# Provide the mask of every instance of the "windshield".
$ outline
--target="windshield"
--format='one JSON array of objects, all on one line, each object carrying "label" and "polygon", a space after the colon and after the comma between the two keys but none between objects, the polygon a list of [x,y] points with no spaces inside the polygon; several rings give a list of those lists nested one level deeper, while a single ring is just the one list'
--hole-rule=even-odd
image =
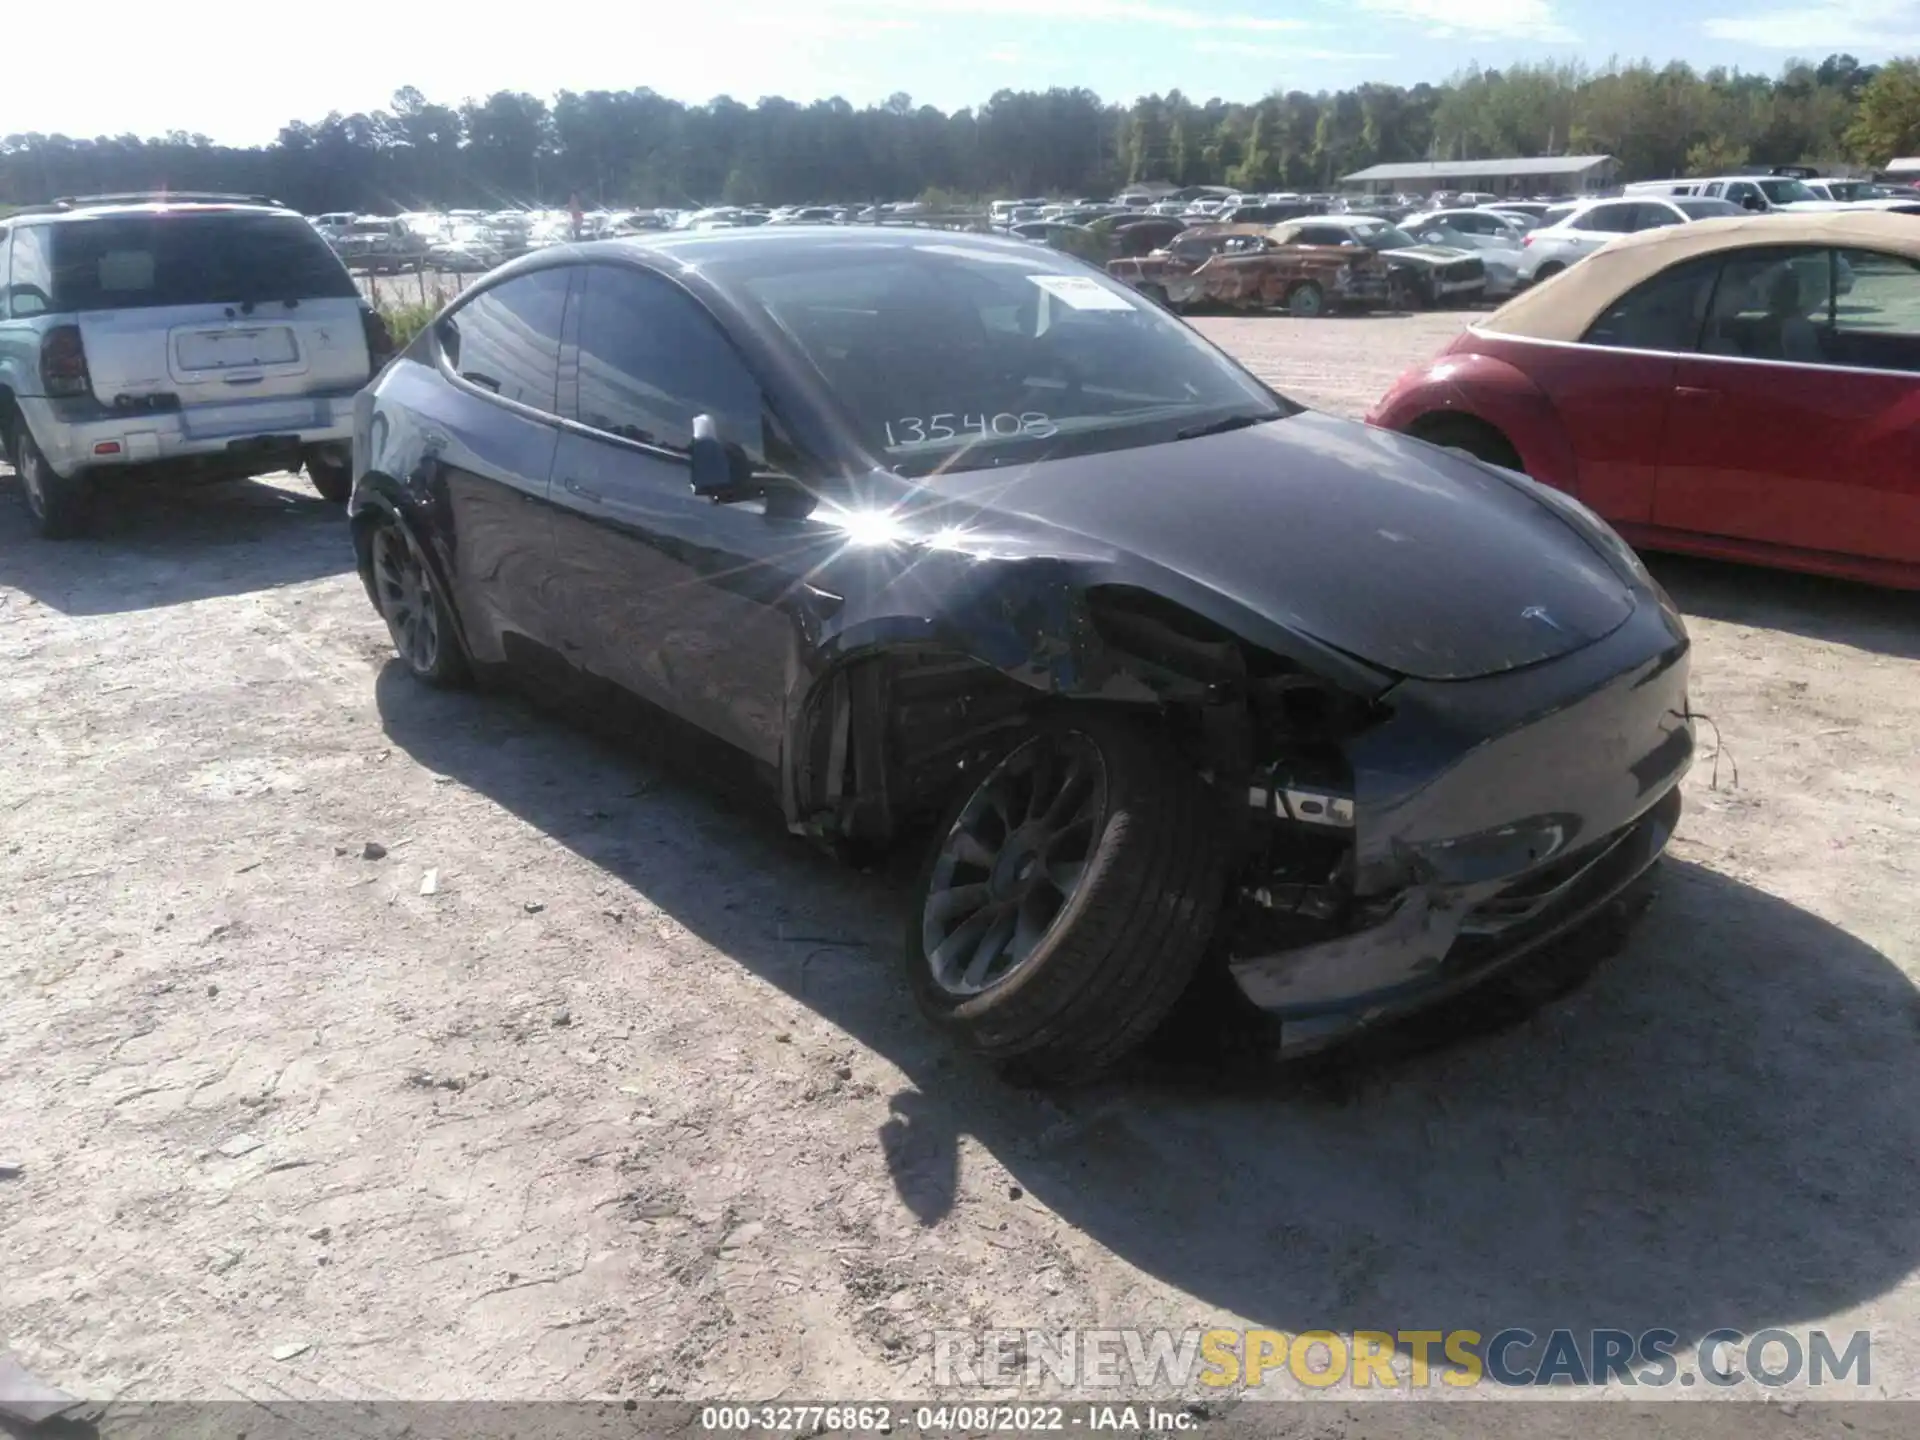
[{"label": "windshield", "polygon": [[902,475],[968,469],[1170,441],[1185,430],[1239,416],[1265,421],[1296,411],[1157,305],[1086,267],[984,246],[931,242],[766,252],[713,266],[715,274],[735,268],[741,295],[764,313],[825,382],[869,450]]},{"label": "windshield", "polygon": [[53,225],[53,310],[76,312],[125,308],[359,297],[355,284],[323,238],[298,216],[228,212],[124,215]]},{"label": "windshield", "polygon": [[1712,199],[1676,199],[1673,203],[1691,219],[1700,219],[1745,214],[1743,207],[1728,201]]},{"label": "windshield", "polygon": [[1756,182],[1771,203],[1778,204],[1818,201],[1820,197],[1801,181],[1790,179],[1766,179]]},{"label": "windshield", "polygon": [[1387,223],[1373,226],[1354,227],[1352,234],[1360,243],[1376,250],[1389,250],[1413,247],[1419,243],[1410,235],[1396,226]]}]

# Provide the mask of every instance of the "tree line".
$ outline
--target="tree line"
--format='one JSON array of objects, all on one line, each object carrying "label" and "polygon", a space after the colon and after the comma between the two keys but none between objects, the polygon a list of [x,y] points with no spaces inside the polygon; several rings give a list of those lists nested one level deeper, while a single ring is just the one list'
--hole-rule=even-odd
[{"label": "tree line", "polygon": [[1375,163],[1599,152],[1617,156],[1626,179],[1713,172],[1749,163],[1866,163],[1920,152],[1920,60],[1867,66],[1842,53],[1817,63],[1791,62],[1776,76],[1671,64],[1545,64],[1469,70],[1444,83],[1276,93],[1253,103],[1195,99],[1176,91],[1115,105],[1084,88],[997,92],[980,106],[949,113],[901,94],[858,110],[843,100],[682,103],[649,90],[562,92],[551,100],[509,90],[453,106],[402,88],[386,110],[291,122],[266,146],[234,147],[177,131],[158,138],[16,134],[0,140],[0,203],[19,205],[66,195],[161,188],[271,194],[309,213],[544,203],[686,207],[716,203],[897,200],[926,195],[1106,195],[1131,182],[1215,183],[1258,191],[1331,189],[1342,175]]}]

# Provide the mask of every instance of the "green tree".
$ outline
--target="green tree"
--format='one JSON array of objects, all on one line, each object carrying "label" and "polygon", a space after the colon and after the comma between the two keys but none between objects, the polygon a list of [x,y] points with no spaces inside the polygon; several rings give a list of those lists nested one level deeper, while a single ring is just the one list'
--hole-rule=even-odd
[{"label": "green tree", "polygon": [[1723,175],[1736,170],[1747,163],[1749,152],[1747,146],[1735,143],[1720,134],[1688,147],[1685,164],[1686,174],[1692,176]]},{"label": "green tree", "polygon": [[1249,135],[1239,164],[1228,180],[1243,191],[1263,193],[1277,188],[1281,178],[1280,169],[1271,134],[1273,126],[1266,106],[1255,110]]},{"label": "green tree", "polygon": [[1869,164],[1884,165],[1893,158],[1920,153],[1920,60],[1902,59],[1885,64],[1861,92],[1857,109],[1844,138],[1854,156]]}]

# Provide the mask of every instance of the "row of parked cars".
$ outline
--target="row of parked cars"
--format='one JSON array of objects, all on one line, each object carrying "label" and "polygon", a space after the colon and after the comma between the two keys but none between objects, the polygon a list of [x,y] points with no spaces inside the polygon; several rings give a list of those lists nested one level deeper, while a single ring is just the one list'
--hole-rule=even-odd
[{"label": "row of parked cars", "polygon": [[1394,387],[1363,425],[1316,414],[1276,393],[1139,290],[1049,248],[991,235],[795,224],[547,248],[494,270],[390,359],[341,262],[301,217],[258,198],[64,200],[3,221],[5,428],[29,511],[44,535],[72,533],[88,488],[114,471],[249,475],[303,460],[323,495],[348,501],[343,537],[405,670],[429,686],[521,678],[546,695],[645,704],[759,762],[793,831],[855,855],[911,843],[924,854],[901,958],[923,1012],[963,1045],[1042,1077],[1075,1078],[1113,1064],[1204,985],[1267,1023],[1281,1053],[1303,1053],[1479,984],[1536,988],[1525,967],[1576,933],[1623,934],[1676,824],[1693,744],[1685,625],[1628,541],[1920,587],[1920,466],[1911,414],[1920,397],[1920,229],[1903,216],[1842,211],[1695,220],[1626,234],[1500,309]]},{"label": "row of parked cars", "polygon": [[[1565,270],[1622,235],[1714,218],[1852,211],[1920,215],[1920,193],[1862,182],[1737,176],[1629,185],[1620,195],[1561,201],[1499,201],[1420,210],[1399,217],[1355,210],[1290,218],[1278,224],[1145,216],[1121,221],[1110,233],[1122,254],[1105,262],[1109,272],[1178,311],[1213,305],[1245,309],[1283,308],[1302,317],[1344,308],[1424,306],[1503,299]],[[1014,231],[1090,257],[1086,247],[1061,242],[1058,221],[1011,227]]]},{"label": "row of parked cars", "polygon": [[397,273],[421,269],[468,273],[489,270],[505,261],[551,245],[679,229],[705,231],[753,227],[764,224],[844,224],[911,219],[927,210],[918,201],[884,205],[752,206],[720,206],[691,210],[659,209],[593,209],[578,215],[563,210],[421,211],[379,215],[332,212],[308,217],[311,224],[352,269],[377,273]]}]

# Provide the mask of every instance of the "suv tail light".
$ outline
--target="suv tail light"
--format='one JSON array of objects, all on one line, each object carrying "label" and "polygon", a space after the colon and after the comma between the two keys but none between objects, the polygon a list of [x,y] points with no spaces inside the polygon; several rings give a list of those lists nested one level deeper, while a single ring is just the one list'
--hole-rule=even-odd
[{"label": "suv tail light", "polygon": [[90,380],[81,333],[76,325],[61,325],[50,329],[42,336],[39,359],[39,367],[45,393],[50,397],[68,397],[87,394],[90,388]]},{"label": "suv tail light", "polygon": [[383,316],[371,306],[362,305],[362,318],[372,375],[377,376],[393,356],[394,346],[391,332]]},{"label": "suv tail light", "polygon": [[1522,248],[1530,247],[1533,242],[1535,237],[1530,233],[1522,237]]}]

